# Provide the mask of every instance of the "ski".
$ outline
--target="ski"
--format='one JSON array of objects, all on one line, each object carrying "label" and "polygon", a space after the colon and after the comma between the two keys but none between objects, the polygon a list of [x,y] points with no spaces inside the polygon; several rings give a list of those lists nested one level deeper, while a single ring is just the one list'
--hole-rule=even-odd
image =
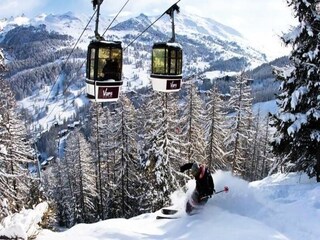
[{"label": "ski", "polygon": [[181,217],[173,216],[156,216],[156,219],[178,219]]},{"label": "ski", "polygon": [[165,208],[161,210],[162,213],[166,215],[172,215],[178,212],[178,210],[174,209],[167,209]]}]

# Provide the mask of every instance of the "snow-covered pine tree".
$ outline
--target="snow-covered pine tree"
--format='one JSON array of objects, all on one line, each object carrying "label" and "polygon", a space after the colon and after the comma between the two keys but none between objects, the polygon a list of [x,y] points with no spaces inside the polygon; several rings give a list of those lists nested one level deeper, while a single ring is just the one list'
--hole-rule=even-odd
[{"label": "snow-covered pine tree", "polygon": [[183,106],[182,117],[180,121],[183,137],[184,148],[181,152],[183,157],[184,155],[183,163],[193,162],[206,163],[206,155],[205,146],[206,148],[205,138],[204,121],[205,123],[204,114],[204,103],[198,94],[197,87],[193,79],[187,84],[183,84],[186,86],[188,93],[185,100],[185,106]]},{"label": "snow-covered pine tree", "polygon": [[70,228],[70,227],[74,226],[77,222],[77,211],[76,200],[75,195],[76,187],[74,183],[75,182],[74,178],[76,177],[74,167],[73,167],[75,159],[74,160],[75,156],[69,156],[68,152],[62,160],[61,158],[60,167],[62,180],[61,183],[62,183],[61,190],[61,198],[62,196],[61,202],[65,220],[66,224],[66,227]]},{"label": "snow-covered pine tree", "polygon": [[268,115],[262,122],[262,129],[260,141],[260,161],[261,159],[260,169],[258,166],[258,173],[260,173],[260,177],[257,179],[262,179],[268,176],[272,163],[274,159],[274,155],[273,155],[270,143],[271,134],[270,123],[270,115]]},{"label": "snow-covered pine tree", "polygon": [[281,81],[280,92],[277,97],[278,112],[272,116],[272,120],[271,125],[276,128],[272,142],[273,152],[277,155],[277,159],[275,167],[280,166],[284,168],[288,171],[304,171],[311,177],[317,175],[317,181],[320,182],[320,150],[319,146],[320,140],[320,69],[320,12],[317,12],[316,5],[320,5],[319,1],[311,0],[287,0],[288,6],[293,8],[294,14],[299,21],[299,25],[289,33],[283,36],[283,40],[286,45],[292,45],[292,50],[290,58],[292,66],[282,69],[276,68],[274,71],[277,77],[277,80]]},{"label": "snow-covered pine tree", "polygon": [[0,77],[1,77],[5,70],[4,57],[4,55],[1,48],[0,49]]},{"label": "snow-covered pine tree", "polygon": [[[147,89],[149,90],[142,96],[143,101],[142,104],[138,109],[138,113],[136,116],[137,123],[138,143],[138,155],[140,163],[142,166],[142,176],[143,176],[141,184],[143,189],[148,189],[148,191],[144,191],[140,199],[139,206],[141,212],[151,212],[155,210],[154,204],[153,202],[154,194],[152,182],[150,180],[153,176],[148,169],[145,164],[147,163],[148,159],[147,153],[144,151],[148,151],[149,144],[150,140],[148,137],[153,131],[153,125],[150,119],[150,109],[152,109],[151,100],[153,97],[154,93],[151,89]],[[158,114],[157,112],[153,112],[153,114]]]},{"label": "snow-covered pine tree", "polygon": [[52,165],[47,168],[42,173],[41,181],[46,196],[46,200],[49,204],[50,209],[47,216],[48,218],[44,221],[47,221],[48,226],[45,227],[51,228],[55,227],[57,224],[61,226],[66,226],[65,218],[63,214],[64,206],[62,200],[62,185],[63,180],[62,173],[62,168],[61,163],[59,159],[54,159]]},{"label": "snow-covered pine tree", "polygon": [[185,158],[183,157],[187,155],[182,153],[185,148],[183,142],[184,137],[183,130],[183,125],[181,121],[182,116],[182,112],[180,108],[179,101],[180,103],[179,93],[166,93],[164,96],[164,100],[166,104],[166,118],[165,122],[167,126],[166,125],[167,145],[167,153],[170,164],[172,171],[173,177],[176,181],[175,188],[179,188],[185,186],[186,182],[186,179],[184,175],[178,173],[181,165],[185,163]]},{"label": "snow-covered pine tree", "polygon": [[101,142],[100,150],[102,151],[101,172],[102,179],[101,177],[102,200],[104,204],[103,212],[104,216],[104,219],[111,218],[119,217],[121,214],[121,210],[120,201],[117,197],[116,192],[118,189],[117,180],[118,182],[118,174],[116,166],[121,159],[121,125],[121,121],[119,120],[121,117],[121,112],[120,103],[118,102],[114,104],[108,104],[103,107],[103,115],[102,121],[99,125],[101,126],[100,130],[101,134],[100,138]]},{"label": "snow-covered pine tree", "polygon": [[228,123],[227,123],[229,131],[227,133],[227,138],[225,139],[225,143],[227,150],[226,155],[227,159],[231,165],[232,171],[234,174],[239,175],[245,177],[248,165],[246,157],[248,156],[249,148],[251,140],[251,136],[252,110],[252,105],[251,88],[248,82],[248,78],[243,71],[236,79],[235,86],[231,88],[231,96],[229,100],[228,107],[232,110],[229,114],[227,118]]},{"label": "snow-covered pine tree", "polygon": [[2,199],[6,198],[8,200],[10,211],[15,212],[25,207],[30,207],[26,205],[31,197],[29,193],[31,185],[33,185],[33,177],[30,172],[32,165],[35,165],[34,155],[31,147],[26,138],[26,131],[16,111],[16,102],[13,94],[7,83],[4,80],[0,79],[0,154],[0,198]]},{"label": "snow-covered pine tree", "polygon": [[[1,193],[0,198],[0,219],[1,219],[9,215],[10,213],[10,209],[8,199],[6,199]],[[3,161],[4,156],[7,152],[6,148],[2,143],[1,145],[2,131],[0,128],[0,182],[3,181],[5,181],[5,179],[6,178],[2,177],[3,173],[2,167],[4,167],[2,163]],[[0,81],[3,81],[2,78],[3,75],[5,70],[4,60],[4,56],[2,52],[2,50],[0,47]],[[2,104],[1,103],[0,107],[0,112],[4,111],[4,109],[1,109],[2,108]],[[1,115],[0,116],[0,125],[2,121]],[[1,184],[0,186],[1,188]]]},{"label": "snow-covered pine tree", "polygon": [[270,134],[269,121],[270,116],[263,117],[259,108],[253,120],[252,129],[252,140],[248,158],[249,162],[248,169],[248,180],[252,181],[261,179],[267,176],[271,163],[271,147],[269,143]]},{"label": "snow-covered pine tree", "polygon": [[47,168],[42,174],[41,180],[43,184],[47,198],[48,203],[49,201],[51,211],[53,216],[51,217],[56,220],[51,222],[51,227],[55,227],[56,223],[60,226],[67,226],[67,222],[68,214],[65,210],[64,201],[63,190],[65,180],[63,170],[64,172],[65,168],[58,157],[52,165]]},{"label": "snow-covered pine tree", "polygon": [[171,166],[176,169],[180,169],[179,168],[181,162],[181,158],[179,148],[180,150],[181,141],[180,137],[181,131],[179,117],[179,111],[178,107],[179,101],[178,97],[179,97],[178,93],[166,93],[164,96],[164,100],[166,104],[166,117],[168,144],[168,153]]},{"label": "snow-covered pine tree", "polygon": [[150,188],[146,192],[149,201],[152,202],[151,211],[157,210],[166,205],[169,204],[169,196],[177,187],[173,173],[168,151],[168,111],[165,93],[161,93],[153,92],[153,95],[147,106],[144,110],[147,111],[144,115],[149,117],[145,121],[146,134],[144,143],[145,143],[143,151],[141,155],[141,161],[145,166],[148,174],[146,174],[150,184]]},{"label": "snow-covered pine tree", "polygon": [[260,119],[261,118],[260,109],[258,109],[258,111],[252,123],[252,132],[251,136],[252,140],[251,145],[249,152],[249,155],[247,156],[249,164],[248,163],[247,177],[250,181],[257,180],[256,176],[258,175],[257,173],[257,169],[259,164],[260,146],[260,130],[261,126]]},{"label": "snow-covered pine tree", "polygon": [[57,159],[52,168],[52,174],[47,172],[46,173],[49,181],[50,187],[49,189],[50,195],[54,200],[55,207],[57,212],[59,226],[72,227],[76,223],[75,212],[75,200],[73,197],[73,189],[74,185],[73,185],[70,171],[73,171],[73,169],[70,169],[72,163],[67,163],[68,159],[59,160],[61,159]]},{"label": "snow-covered pine tree", "polygon": [[68,168],[69,172],[73,174],[70,177],[73,185],[72,200],[74,199],[75,203],[74,212],[75,210],[75,223],[87,223],[94,222],[96,219],[94,214],[95,208],[94,200],[97,196],[97,193],[95,185],[95,177],[94,164],[91,157],[90,150],[89,146],[82,133],[76,130],[76,132],[68,137],[65,152],[65,163],[71,163],[64,167]]},{"label": "snow-covered pine tree", "polygon": [[90,132],[91,132],[90,136],[91,152],[93,160],[95,164],[95,168],[96,188],[98,192],[98,196],[95,202],[96,207],[97,211],[97,215],[100,219],[104,219],[105,202],[103,201],[104,197],[103,188],[103,176],[103,162],[104,148],[105,144],[104,140],[105,120],[104,112],[100,103],[93,103],[90,108]]},{"label": "snow-covered pine tree", "polygon": [[81,132],[77,132],[76,139],[78,142],[79,150],[78,161],[78,165],[77,171],[78,169],[79,177],[75,179],[79,184],[80,190],[79,188],[80,193],[79,195],[81,199],[81,208],[82,208],[81,212],[83,219],[86,223],[90,222],[94,222],[96,220],[94,199],[96,199],[97,194],[97,190],[95,186],[95,176],[94,163],[92,157],[90,153],[90,147],[87,141],[84,136]]},{"label": "snow-covered pine tree", "polygon": [[137,125],[135,109],[129,98],[124,95],[122,95],[119,100],[119,107],[115,109],[116,114],[113,116],[115,119],[113,126],[118,131],[115,133],[116,153],[116,160],[114,168],[115,174],[115,186],[112,198],[114,215],[116,217],[126,217],[126,218],[135,216],[141,213],[139,204],[144,195],[145,189],[141,188],[145,179],[142,175],[142,167],[139,161],[138,155],[137,134]]},{"label": "snow-covered pine tree", "polygon": [[120,208],[116,193],[117,189],[118,173],[116,169],[116,165],[121,158],[121,134],[121,121],[119,120],[121,117],[121,111],[119,102],[102,106],[101,104],[97,103],[91,105],[91,120],[90,124],[91,132],[90,137],[93,159],[96,164],[96,184],[98,191],[99,200],[97,203],[97,208],[100,219],[104,219],[118,217],[122,214]]},{"label": "snow-covered pine tree", "polygon": [[223,109],[224,107],[221,95],[218,91],[217,87],[214,85],[212,89],[208,93],[208,101],[206,104],[206,120],[205,126],[207,141],[207,149],[206,147],[207,155],[207,160],[206,162],[210,170],[218,170],[220,169],[225,170],[229,169],[229,164],[225,160],[224,156],[225,152],[223,143],[226,136],[226,132],[224,124],[225,124],[225,113]]}]

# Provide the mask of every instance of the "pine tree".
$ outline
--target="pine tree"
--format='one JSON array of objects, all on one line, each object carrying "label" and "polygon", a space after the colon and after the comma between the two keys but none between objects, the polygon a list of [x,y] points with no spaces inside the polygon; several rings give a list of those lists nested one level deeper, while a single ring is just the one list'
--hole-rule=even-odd
[{"label": "pine tree", "polygon": [[75,170],[73,167],[74,163],[74,159],[72,157],[66,156],[65,155],[64,159],[61,159],[60,166],[61,176],[63,178],[59,180],[61,180],[61,201],[64,219],[65,219],[66,227],[70,227],[74,226],[77,222],[77,211],[76,206],[75,191],[76,191],[74,182],[75,174]]},{"label": "pine tree", "polygon": [[113,126],[118,129],[117,133],[115,135],[116,149],[116,160],[114,169],[116,177],[114,192],[112,200],[114,204],[113,208],[115,212],[114,215],[117,217],[132,217],[141,213],[140,208],[140,203],[144,196],[145,189],[141,188],[145,179],[142,175],[142,168],[138,158],[137,129],[138,123],[136,119],[136,114],[134,106],[128,98],[123,94],[119,100],[119,107],[114,110],[118,113],[113,116],[115,119]]},{"label": "pine tree", "polygon": [[0,144],[0,196],[2,199],[6,198],[10,204],[10,209],[14,212],[19,210],[24,207],[28,207],[27,204],[30,200],[29,187],[34,186],[33,177],[30,171],[35,162],[34,159],[34,155],[31,147],[26,138],[26,131],[16,112],[16,102],[12,92],[7,83],[0,79]]},{"label": "pine tree", "polygon": [[276,128],[272,143],[273,151],[277,156],[276,166],[280,166],[284,168],[288,171],[304,171],[311,177],[317,175],[317,180],[320,181],[320,150],[319,146],[320,138],[320,103],[319,99],[320,85],[319,77],[320,73],[320,53],[319,49],[320,25],[320,13],[317,13],[316,8],[318,1],[304,0],[288,0],[288,6],[292,7],[296,17],[300,24],[288,34],[283,36],[283,40],[286,45],[292,45],[293,49],[290,58],[292,66],[281,69],[276,68],[274,72],[281,83],[280,88],[280,92],[277,97],[278,112],[272,116],[272,120],[271,125]]},{"label": "pine tree", "polygon": [[100,150],[102,154],[101,165],[100,169],[101,171],[101,194],[103,205],[103,219],[114,218],[120,216],[120,212],[121,206],[118,205],[117,200],[118,200],[116,195],[118,174],[116,170],[116,166],[121,154],[120,143],[121,142],[118,137],[121,132],[121,125],[119,120],[117,116],[122,113],[117,113],[119,104],[119,102],[113,104],[109,104],[103,107],[103,115],[99,118],[102,122],[99,124],[100,140]]},{"label": "pine tree", "polygon": [[262,118],[261,114],[259,109],[255,116],[253,121],[252,134],[252,140],[248,158],[249,161],[248,178],[252,181],[261,179],[267,176],[270,167],[271,159],[271,151],[269,141],[270,135],[269,120],[269,116]]},{"label": "pine tree", "polygon": [[67,163],[64,168],[68,168],[70,174],[72,189],[72,197],[71,201],[75,200],[75,209],[74,207],[75,215],[75,222],[78,223],[86,222],[87,223],[95,221],[94,211],[95,209],[94,200],[97,196],[95,185],[95,178],[94,165],[91,157],[90,152],[89,146],[84,137],[77,129],[76,132],[68,137],[65,152],[65,162]]},{"label": "pine tree", "polygon": [[90,124],[91,130],[90,143],[91,141],[92,155],[95,163],[96,175],[96,185],[98,193],[98,198],[96,203],[98,214],[100,219],[104,219],[117,217],[121,215],[121,206],[119,206],[116,192],[117,188],[117,184],[118,177],[116,167],[121,154],[121,140],[119,140],[119,135],[121,132],[121,126],[119,116],[121,116],[121,111],[116,107],[120,104],[118,103],[102,106],[101,104],[92,104],[91,113],[91,120]]},{"label": "pine tree", "polygon": [[184,163],[185,158],[184,157],[185,154],[182,153],[183,145],[182,141],[183,139],[183,125],[181,124],[181,120],[182,114],[179,108],[179,93],[167,93],[163,95],[163,96],[166,112],[165,122],[166,126],[167,144],[167,150],[168,158],[170,162],[170,166],[175,170],[179,170],[182,163]]},{"label": "pine tree", "polygon": [[56,218],[56,220],[59,226],[67,226],[67,220],[68,216],[65,210],[67,208],[65,208],[63,199],[64,199],[63,193],[64,183],[65,182],[64,175],[63,171],[65,170],[65,166],[61,163],[60,159],[55,159],[54,164],[53,162],[52,167],[47,168],[47,170],[43,173],[42,177],[42,181],[45,188],[46,194],[49,202],[51,203],[49,207],[54,210],[53,216],[54,214]]},{"label": "pine tree", "polygon": [[44,217],[44,224],[46,228],[51,229],[58,225],[65,226],[65,223],[62,222],[62,211],[63,207],[61,201],[62,198],[61,193],[62,179],[61,174],[61,170],[57,168],[59,167],[59,162],[55,160],[52,160],[52,164],[46,168],[46,171],[43,171],[41,175],[41,180],[42,188],[45,193],[46,200],[49,205],[49,210]]},{"label": "pine tree", "polygon": [[2,75],[6,69],[5,66],[4,61],[4,57],[1,47],[0,50],[0,77],[2,77]]},{"label": "pine tree", "polygon": [[188,94],[185,100],[186,104],[182,113],[183,118],[181,120],[182,131],[184,144],[184,148],[182,151],[182,156],[185,155],[184,159],[184,163],[193,162],[206,163],[206,155],[205,146],[206,148],[205,138],[204,121],[205,123],[204,114],[204,103],[198,94],[196,85],[193,81],[188,85],[186,85],[188,92]]},{"label": "pine tree", "polygon": [[225,114],[223,110],[223,102],[216,86],[214,86],[212,90],[209,91],[208,96],[209,100],[206,105],[206,125],[205,125],[207,140],[207,149],[206,147],[207,155],[207,162],[209,169],[214,170],[222,169],[225,170],[229,169],[229,164],[225,161],[224,156],[225,152],[223,143],[225,138],[226,133],[224,124],[225,122]]},{"label": "pine tree", "polygon": [[262,123],[263,127],[263,129],[261,133],[262,136],[260,141],[261,145],[261,153],[260,157],[262,158],[261,169],[259,170],[260,174],[260,179],[267,177],[271,167],[274,156],[271,149],[270,140],[271,135],[270,124],[270,115],[268,115],[265,119],[264,123]]},{"label": "pine tree", "polygon": [[148,120],[146,124],[145,146],[141,157],[147,171],[150,184],[150,188],[147,194],[152,205],[151,206],[153,211],[158,209],[168,204],[169,204],[169,196],[177,187],[177,186],[170,161],[168,148],[169,144],[168,131],[168,112],[166,98],[166,94],[154,92],[153,96],[145,109],[148,112],[144,115],[148,116]]},{"label": "pine tree", "polygon": [[231,88],[231,96],[229,100],[228,106],[232,111],[228,116],[228,130],[227,137],[225,141],[226,147],[227,149],[226,156],[231,165],[232,172],[237,175],[246,176],[246,171],[248,167],[247,157],[249,152],[249,148],[251,140],[250,135],[251,137],[252,111],[252,105],[251,88],[248,82],[248,77],[242,72],[238,77],[237,75],[235,86]]},{"label": "pine tree", "polygon": [[104,141],[104,134],[105,126],[104,112],[100,103],[95,103],[91,105],[90,111],[91,115],[90,118],[91,119],[90,123],[91,131],[90,140],[92,152],[92,157],[95,164],[95,175],[96,181],[95,181],[97,192],[98,190],[98,195],[95,201],[97,211],[97,215],[100,219],[104,219],[105,202],[103,201],[104,197],[103,185],[103,176],[105,176],[103,173],[104,170],[103,167],[104,144],[106,144]]}]

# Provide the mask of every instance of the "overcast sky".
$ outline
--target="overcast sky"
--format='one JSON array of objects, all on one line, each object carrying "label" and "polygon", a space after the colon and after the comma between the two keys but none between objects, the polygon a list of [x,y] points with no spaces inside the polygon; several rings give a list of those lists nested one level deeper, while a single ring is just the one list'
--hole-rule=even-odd
[{"label": "overcast sky", "polygon": [[[297,24],[297,20],[293,18],[292,11],[286,4],[286,0],[180,0],[179,5],[182,13],[184,11],[193,12],[200,16],[209,17],[238,31],[255,46],[264,52],[268,54],[271,59],[282,55],[288,53],[289,49],[284,49],[278,36],[285,32],[292,26]],[[64,13],[70,11],[77,13],[93,14],[91,0],[0,0],[0,19],[4,17],[16,16],[23,13],[29,17],[33,17],[43,13]],[[161,14],[176,1],[172,0],[130,0],[123,12],[124,15],[133,16],[143,13],[147,15],[157,16]],[[124,5],[127,0],[104,0],[102,5],[101,14],[115,14]]]}]

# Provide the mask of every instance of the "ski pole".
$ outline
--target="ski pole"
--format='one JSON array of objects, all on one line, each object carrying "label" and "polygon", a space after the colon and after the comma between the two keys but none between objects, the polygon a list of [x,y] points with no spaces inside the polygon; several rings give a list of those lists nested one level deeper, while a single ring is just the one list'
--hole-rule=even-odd
[{"label": "ski pole", "polygon": [[[215,194],[218,194],[222,192],[228,192],[229,190],[230,189],[226,186],[223,188],[225,189],[215,192]],[[210,195],[202,197],[199,199],[201,200],[208,198],[211,198],[212,196],[213,195]]]},{"label": "ski pole", "polygon": [[223,188],[225,189],[215,192],[215,194],[218,194],[222,192],[228,192],[229,190],[230,189],[226,186]]}]

